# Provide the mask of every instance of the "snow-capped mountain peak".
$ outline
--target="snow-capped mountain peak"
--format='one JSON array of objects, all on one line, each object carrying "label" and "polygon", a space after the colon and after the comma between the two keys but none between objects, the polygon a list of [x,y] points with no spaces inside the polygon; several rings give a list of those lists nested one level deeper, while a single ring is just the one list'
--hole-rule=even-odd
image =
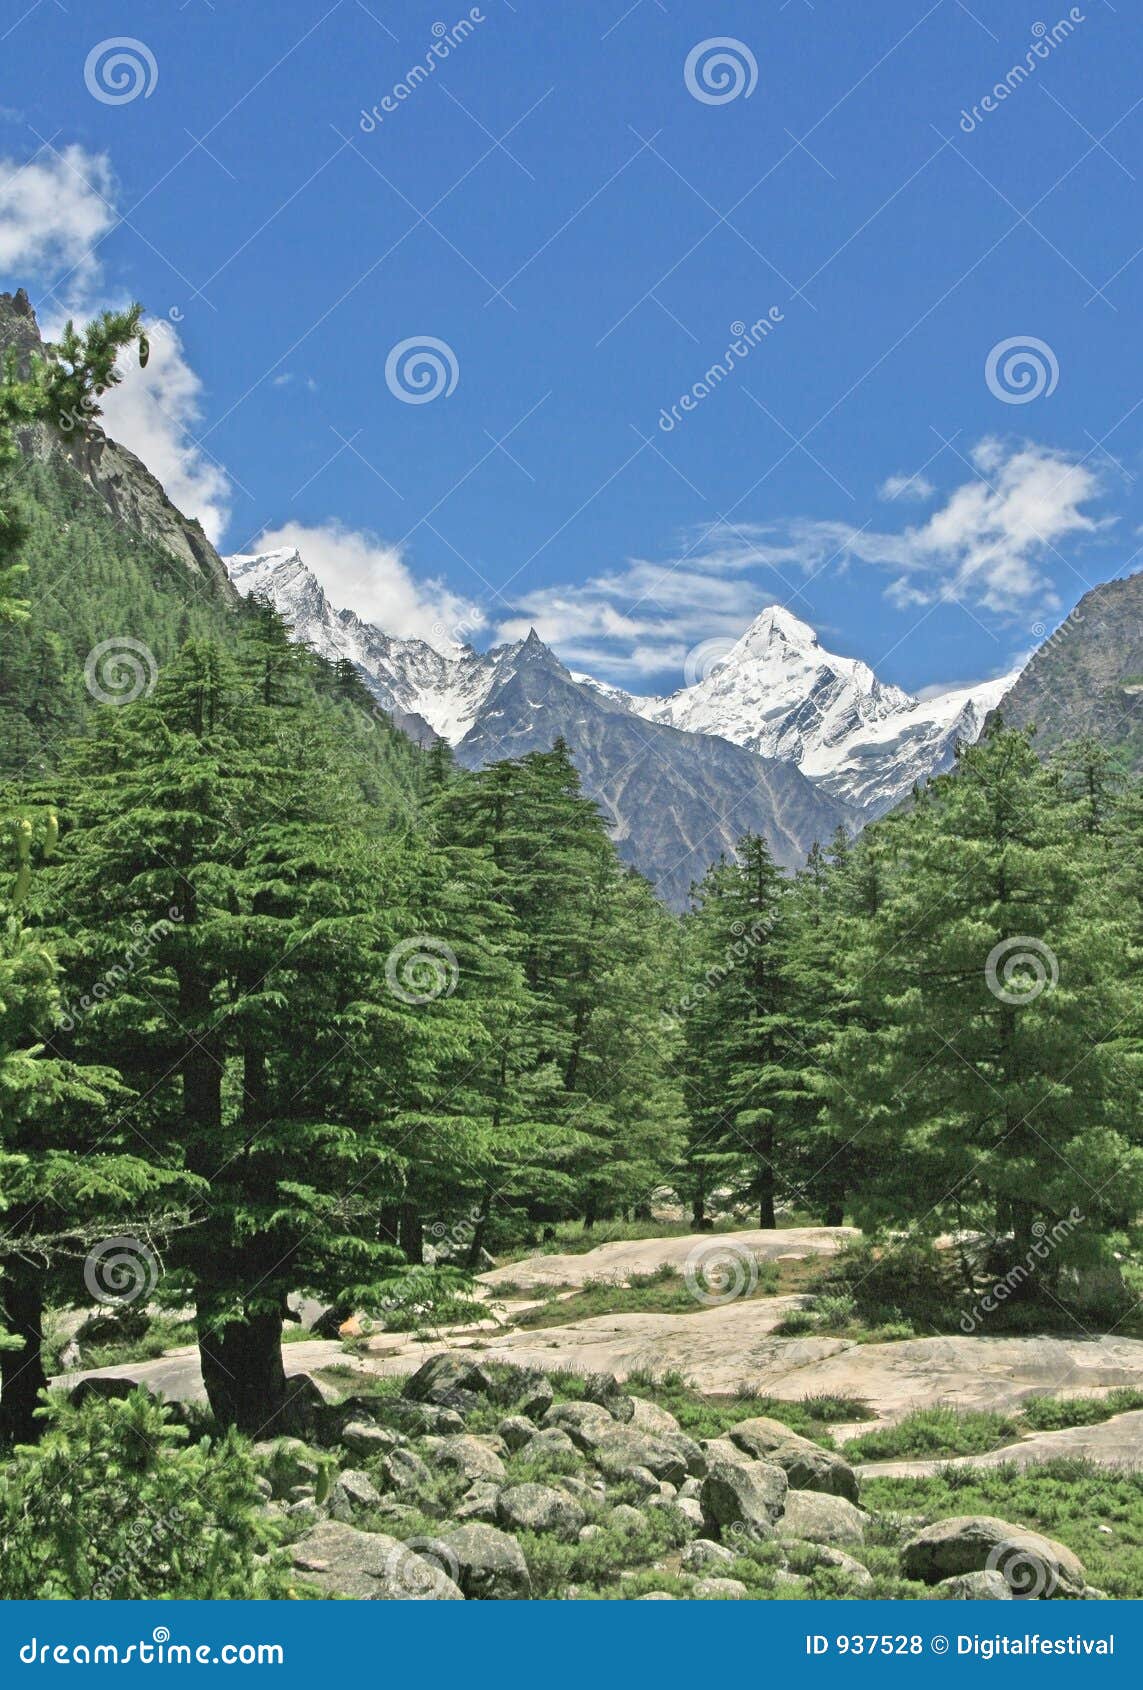
[{"label": "snow-capped mountain peak", "polygon": [[[766,758],[791,764],[832,796],[874,818],[905,797],[915,782],[950,767],[957,740],[973,741],[1013,677],[949,690],[923,700],[879,679],[868,663],[826,651],[812,627],[781,605],[766,606],[733,645],[710,648],[714,659],[697,681],[666,698],[632,696],[621,689],[563,669],[532,628],[526,638],[482,653],[460,644],[446,655],[422,639],[393,637],[348,609],[336,609],[296,549],[231,556],[226,565],[240,592],[265,594],[294,627],[295,635],[332,660],[347,658],[356,664],[379,702],[412,732],[439,735],[458,746],[495,705],[503,684],[536,668],[542,694],[543,672],[553,669],[623,712],[697,735],[717,737]],[[542,711],[542,699],[528,698],[529,711]]]}]

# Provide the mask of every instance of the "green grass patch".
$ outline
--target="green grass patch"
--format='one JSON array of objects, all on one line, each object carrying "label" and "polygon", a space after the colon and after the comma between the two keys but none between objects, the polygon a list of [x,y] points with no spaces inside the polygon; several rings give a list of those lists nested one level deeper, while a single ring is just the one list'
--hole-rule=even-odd
[{"label": "green grass patch", "polygon": [[[613,1313],[649,1312],[686,1314],[700,1312],[704,1306],[695,1296],[679,1269],[671,1264],[663,1264],[650,1272],[631,1275],[626,1285],[602,1278],[588,1280],[575,1295],[557,1301],[546,1300],[542,1306],[525,1311],[515,1320],[518,1327],[547,1327]],[[752,1296],[771,1296],[777,1293],[780,1277],[776,1263],[758,1263],[758,1281]]]},{"label": "green grass patch", "polygon": [[[1012,1464],[986,1468],[948,1468],[928,1479],[884,1478],[866,1480],[862,1489],[862,1505],[875,1511],[923,1517],[926,1522],[953,1515],[990,1514],[1049,1535],[1073,1550],[1083,1560],[1090,1583],[1116,1598],[1143,1598],[1143,1475],[1072,1459],[1039,1463],[1020,1471]],[[911,1522],[903,1531],[911,1534],[915,1527]]]},{"label": "green grass patch", "polygon": [[1118,1388],[1099,1398],[1081,1396],[1063,1397],[1045,1396],[1026,1403],[1021,1410],[1021,1416],[1030,1430],[1047,1431],[1098,1424],[1120,1413],[1143,1409],[1143,1391],[1131,1388]]},{"label": "green grass patch", "polygon": [[894,1459],[919,1459],[979,1454],[997,1448],[1018,1438],[1023,1428],[1014,1416],[990,1411],[959,1410],[946,1405],[914,1411],[895,1424],[860,1434],[843,1444],[842,1451],[847,1460],[864,1462]]}]

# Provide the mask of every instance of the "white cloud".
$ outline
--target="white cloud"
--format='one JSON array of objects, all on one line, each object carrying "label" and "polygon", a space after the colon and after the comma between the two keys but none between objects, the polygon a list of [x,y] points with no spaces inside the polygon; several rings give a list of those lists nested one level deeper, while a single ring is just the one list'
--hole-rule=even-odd
[{"label": "white cloud", "polygon": [[185,515],[198,518],[211,542],[219,544],[230,515],[231,486],[225,471],[193,439],[203,415],[203,383],[188,363],[179,335],[172,326],[162,321],[147,325],[152,352],[146,369],[140,369],[133,353],[124,362],[124,380],[104,395],[102,425],[113,438],[137,454],[162,484],[169,498]]},{"label": "white cloud", "polygon": [[878,497],[887,501],[906,500],[920,502],[926,502],[936,494],[936,488],[928,478],[921,474],[911,475],[897,474],[887,477],[878,490]]},{"label": "white cloud", "polygon": [[470,639],[487,622],[483,612],[437,580],[418,580],[411,573],[400,550],[371,534],[331,522],[319,525],[288,523],[258,535],[257,551],[297,548],[337,609],[350,608],[391,635],[403,638],[421,638],[443,652]]},{"label": "white cloud", "polygon": [[78,301],[97,283],[101,268],[93,246],[118,220],[113,206],[114,180],[108,157],[72,144],[59,149],[43,150],[25,164],[0,155],[0,269],[20,284],[32,277],[52,281],[66,302]]},{"label": "white cloud", "polygon": [[[764,606],[777,599],[802,616],[808,611],[794,590],[799,576],[866,564],[893,572],[885,594],[899,609],[953,599],[1007,618],[1031,605],[1049,611],[1058,601],[1051,580],[1062,564],[1058,549],[1107,525],[1088,508],[1102,490],[1096,470],[1066,453],[1031,443],[1005,444],[988,438],[970,454],[976,476],[963,482],[924,520],[893,533],[831,520],[793,519],[768,525],[721,526],[705,531],[673,565],[634,560],[623,569],[591,577],[580,583],[536,590],[519,600],[518,612],[497,630],[501,638],[518,638],[530,624],[570,663],[630,680],[676,669],[692,645],[710,637],[737,637]],[[891,476],[884,489],[909,478]]]}]

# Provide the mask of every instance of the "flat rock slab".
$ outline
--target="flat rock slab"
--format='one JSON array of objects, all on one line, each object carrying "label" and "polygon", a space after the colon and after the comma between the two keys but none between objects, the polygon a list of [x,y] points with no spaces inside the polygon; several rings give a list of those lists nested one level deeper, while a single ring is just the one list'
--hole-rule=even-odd
[{"label": "flat rock slab", "polygon": [[1119,1414],[1100,1424],[1034,1434],[1018,1442],[984,1454],[940,1460],[894,1461],[864,1464],[854,1469],[860,1478],[893,1477],[930,1477],[944,1467],[989,1468],[1013,1463],[1021,1467],[1059,1458],[1080,1458],[1114,1469],[1143,1470],[1143,1410]]},{"label": "flat rock slab", "polygon": [[587,1281],[603,1279],[624,1285],[632,1275],[648,1274],[666,1264],[683,1271],[690,1254],[720,1244],[732,1244],[762,1262],[789,1256],[835,1255],[846,1243],[855,1242],[862,1236],[857,1229],[845,1227],[806,1227],[781,1229],[761,1229],[723,1233],[701,1233],[662,1238],[608,1242],[582,1254],[539,1254],[478,1276],[489,1287],[512,1285],[527,1289],[553,1285],[583,1286]]},{"label": "flat rock slab", "polygon": [[[86,1378],[131,1379],[145,1385],[151,1393],[170,1401],[206,1402],[206,1395],[202,1380],[197,1347],[185,1346],[171,1351],[156,1360],[125,1363],[94,1370],[74,1372],[58,1376],[51,1381],[52,1386],[68,1389]],[[344,1350],[340,1342],[333,1340],[309,1339],[283,1345],[283,1359],[286,1376],[311,1372],[334,1365],[367,1374],[372,1370]]]}]

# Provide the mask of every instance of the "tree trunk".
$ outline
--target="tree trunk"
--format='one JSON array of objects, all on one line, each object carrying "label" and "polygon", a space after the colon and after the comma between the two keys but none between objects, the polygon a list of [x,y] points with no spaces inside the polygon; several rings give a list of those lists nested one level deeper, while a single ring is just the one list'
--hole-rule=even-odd
[{"label": "tree trunk", "polygon": [[279,1311],[267,1311],[219,1326],[205,1319],[201,1311],[198,1318],[200,1360],[205,1388],[214,1417],[222,1426],[233,1426],[253,1437],[272,1435],[279,1429],[272,1424],[286,1402],[286,1383],[281,1348],[281,1316]]},{"label": "tree trunk", "polygon": [[839,1227],[843,1225],[844,1219],[844,1210],[841,1201],[828,1202],[825,1208],[823,1225],[833,1227]]},{"label": "tree trunk", "polygon": [[42,1422],[33,1416],[39,1405],[39,1394],[47,1385],[42,1358],[42,1334],[44,1303],[41,1280],[32,1272],[17,1265],[7,1271],[0,1282],[0,1302],[3,1312],[3,1324],[11,1335],[22,1340],[20,1349],[0,1349],[0,1443],[38,1442],[43,1430]]},{"label": "tree trunk", "polygon": [[404,1202],[401,1210],[400,1239],[407,1261],[410,1265],[422,1265],[424,1260],[423,1228],[419,1210],[416,1202]]},{"label": "tree trunk", "polygon": [[465,1266],[468,1271],[474,1272],[479,1264],[491,1211],[492,1193],[486,1189],[482,1197],[478,1214],[465,1258]]}]

